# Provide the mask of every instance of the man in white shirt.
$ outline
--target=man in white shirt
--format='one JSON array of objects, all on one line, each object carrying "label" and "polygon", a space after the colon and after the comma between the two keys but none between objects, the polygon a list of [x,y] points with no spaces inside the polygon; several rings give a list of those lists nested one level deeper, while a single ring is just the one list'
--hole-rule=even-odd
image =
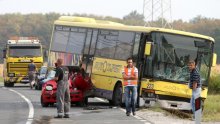
[{"label": "man in white shirt", "polygon": [[134,65],[133,67],[133,62],[132,58],[128,58],[127,61],[127,67],[126,65],[122,71],[122,75],[124,80],[123,85],[124,85],[125,97],[126,113],[127,117],[128,115],[129,117],[132,110],[133,115],[136,115],[135,110],[137,95],[137,86],[138,74],[138,70]]}]

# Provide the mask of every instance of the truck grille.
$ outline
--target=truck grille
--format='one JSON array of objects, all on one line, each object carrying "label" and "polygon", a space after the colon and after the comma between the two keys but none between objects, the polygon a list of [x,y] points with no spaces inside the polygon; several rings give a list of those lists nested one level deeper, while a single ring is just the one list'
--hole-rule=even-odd
[{"label": "truck grille", "polygon": [[[31,64],[29,63],[9,63],[8,68],[9,71],[7,72],[14,73],[20,73],[22,75],[27,75],[28,64]],[[42,63],[35,63],[35,64],[38,69],[42,66]]]}]

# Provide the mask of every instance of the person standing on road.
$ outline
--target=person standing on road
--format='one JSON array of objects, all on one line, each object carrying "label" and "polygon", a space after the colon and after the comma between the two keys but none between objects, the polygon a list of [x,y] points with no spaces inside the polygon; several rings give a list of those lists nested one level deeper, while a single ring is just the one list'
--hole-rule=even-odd
[{"label": "person standing on road", "polygon": [[67,67],[61,67],[63,62],[63,60],[61,59],[57,59],[57,65],[56,70],[55,79],[57,83],[57,91],[56,95],[57,105],[57,111],[58,115],[54,118],[69,118],[70,102],[70,93],[69,89],[68,74],[69,72]]},{"label": "person standing on road", "polygon": [[127,66],[125,66],[122,72],[122,75],[124,80],[123,85],[124,85],[125,97],[126,113],[127,116],[130,116],[131,110],[132,110],[133,115],[136,115],[135,111],[137,95],[137,86],[138,74],[138,70],[134,65],[133,67],[133,62],[132,58],[128,58],[127,61]]},{"label": "person standing on road", "polygon": [[189,85],[190,89],[192,89],[191,105],[193,114],[193,119],[195,119],[195,97],[196,99],[199,95],[200,97],[201,90],[201,86],[202,86],[200,78],[200,75],[196,67],[195,61],[194,60],[190,60],[188,64],[189,69],[190,73],[190,81]]},{"label": "person standing on road", "polygon": [[31,62],[28,66],[28,76],[31,89],[32,89],[34,84],[35,84],[35,78],[36,70],[36,66],[31,58],[30,62]]}]

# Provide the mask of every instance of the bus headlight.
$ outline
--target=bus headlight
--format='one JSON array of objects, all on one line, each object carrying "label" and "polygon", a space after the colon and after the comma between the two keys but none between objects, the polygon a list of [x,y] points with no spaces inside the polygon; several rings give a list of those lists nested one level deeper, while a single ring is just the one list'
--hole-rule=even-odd
[{"label": "bus headlight", "polygon": [[15,73],[8,73],[8,77],[15,77]]},{"label": "bus headlight", "polygon": [[44,88],[49,91],[53,89],[54,88],[50,85],[48,85]]}]

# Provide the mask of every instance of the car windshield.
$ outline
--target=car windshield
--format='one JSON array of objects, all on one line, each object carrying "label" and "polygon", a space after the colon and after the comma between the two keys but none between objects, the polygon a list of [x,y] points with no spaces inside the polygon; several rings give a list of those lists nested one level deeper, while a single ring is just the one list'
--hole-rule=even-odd
[{"label": "car windshield", "polygon": [[47,70],[47,68],[46,67],[42,67],[40,70],[40,74],[46,74]]},{"label": "car windshield", "polygon": [[57,73],[53,70],[52,70],[48,72],[47,78],[54,78],[55,77],[55,73]]}]

